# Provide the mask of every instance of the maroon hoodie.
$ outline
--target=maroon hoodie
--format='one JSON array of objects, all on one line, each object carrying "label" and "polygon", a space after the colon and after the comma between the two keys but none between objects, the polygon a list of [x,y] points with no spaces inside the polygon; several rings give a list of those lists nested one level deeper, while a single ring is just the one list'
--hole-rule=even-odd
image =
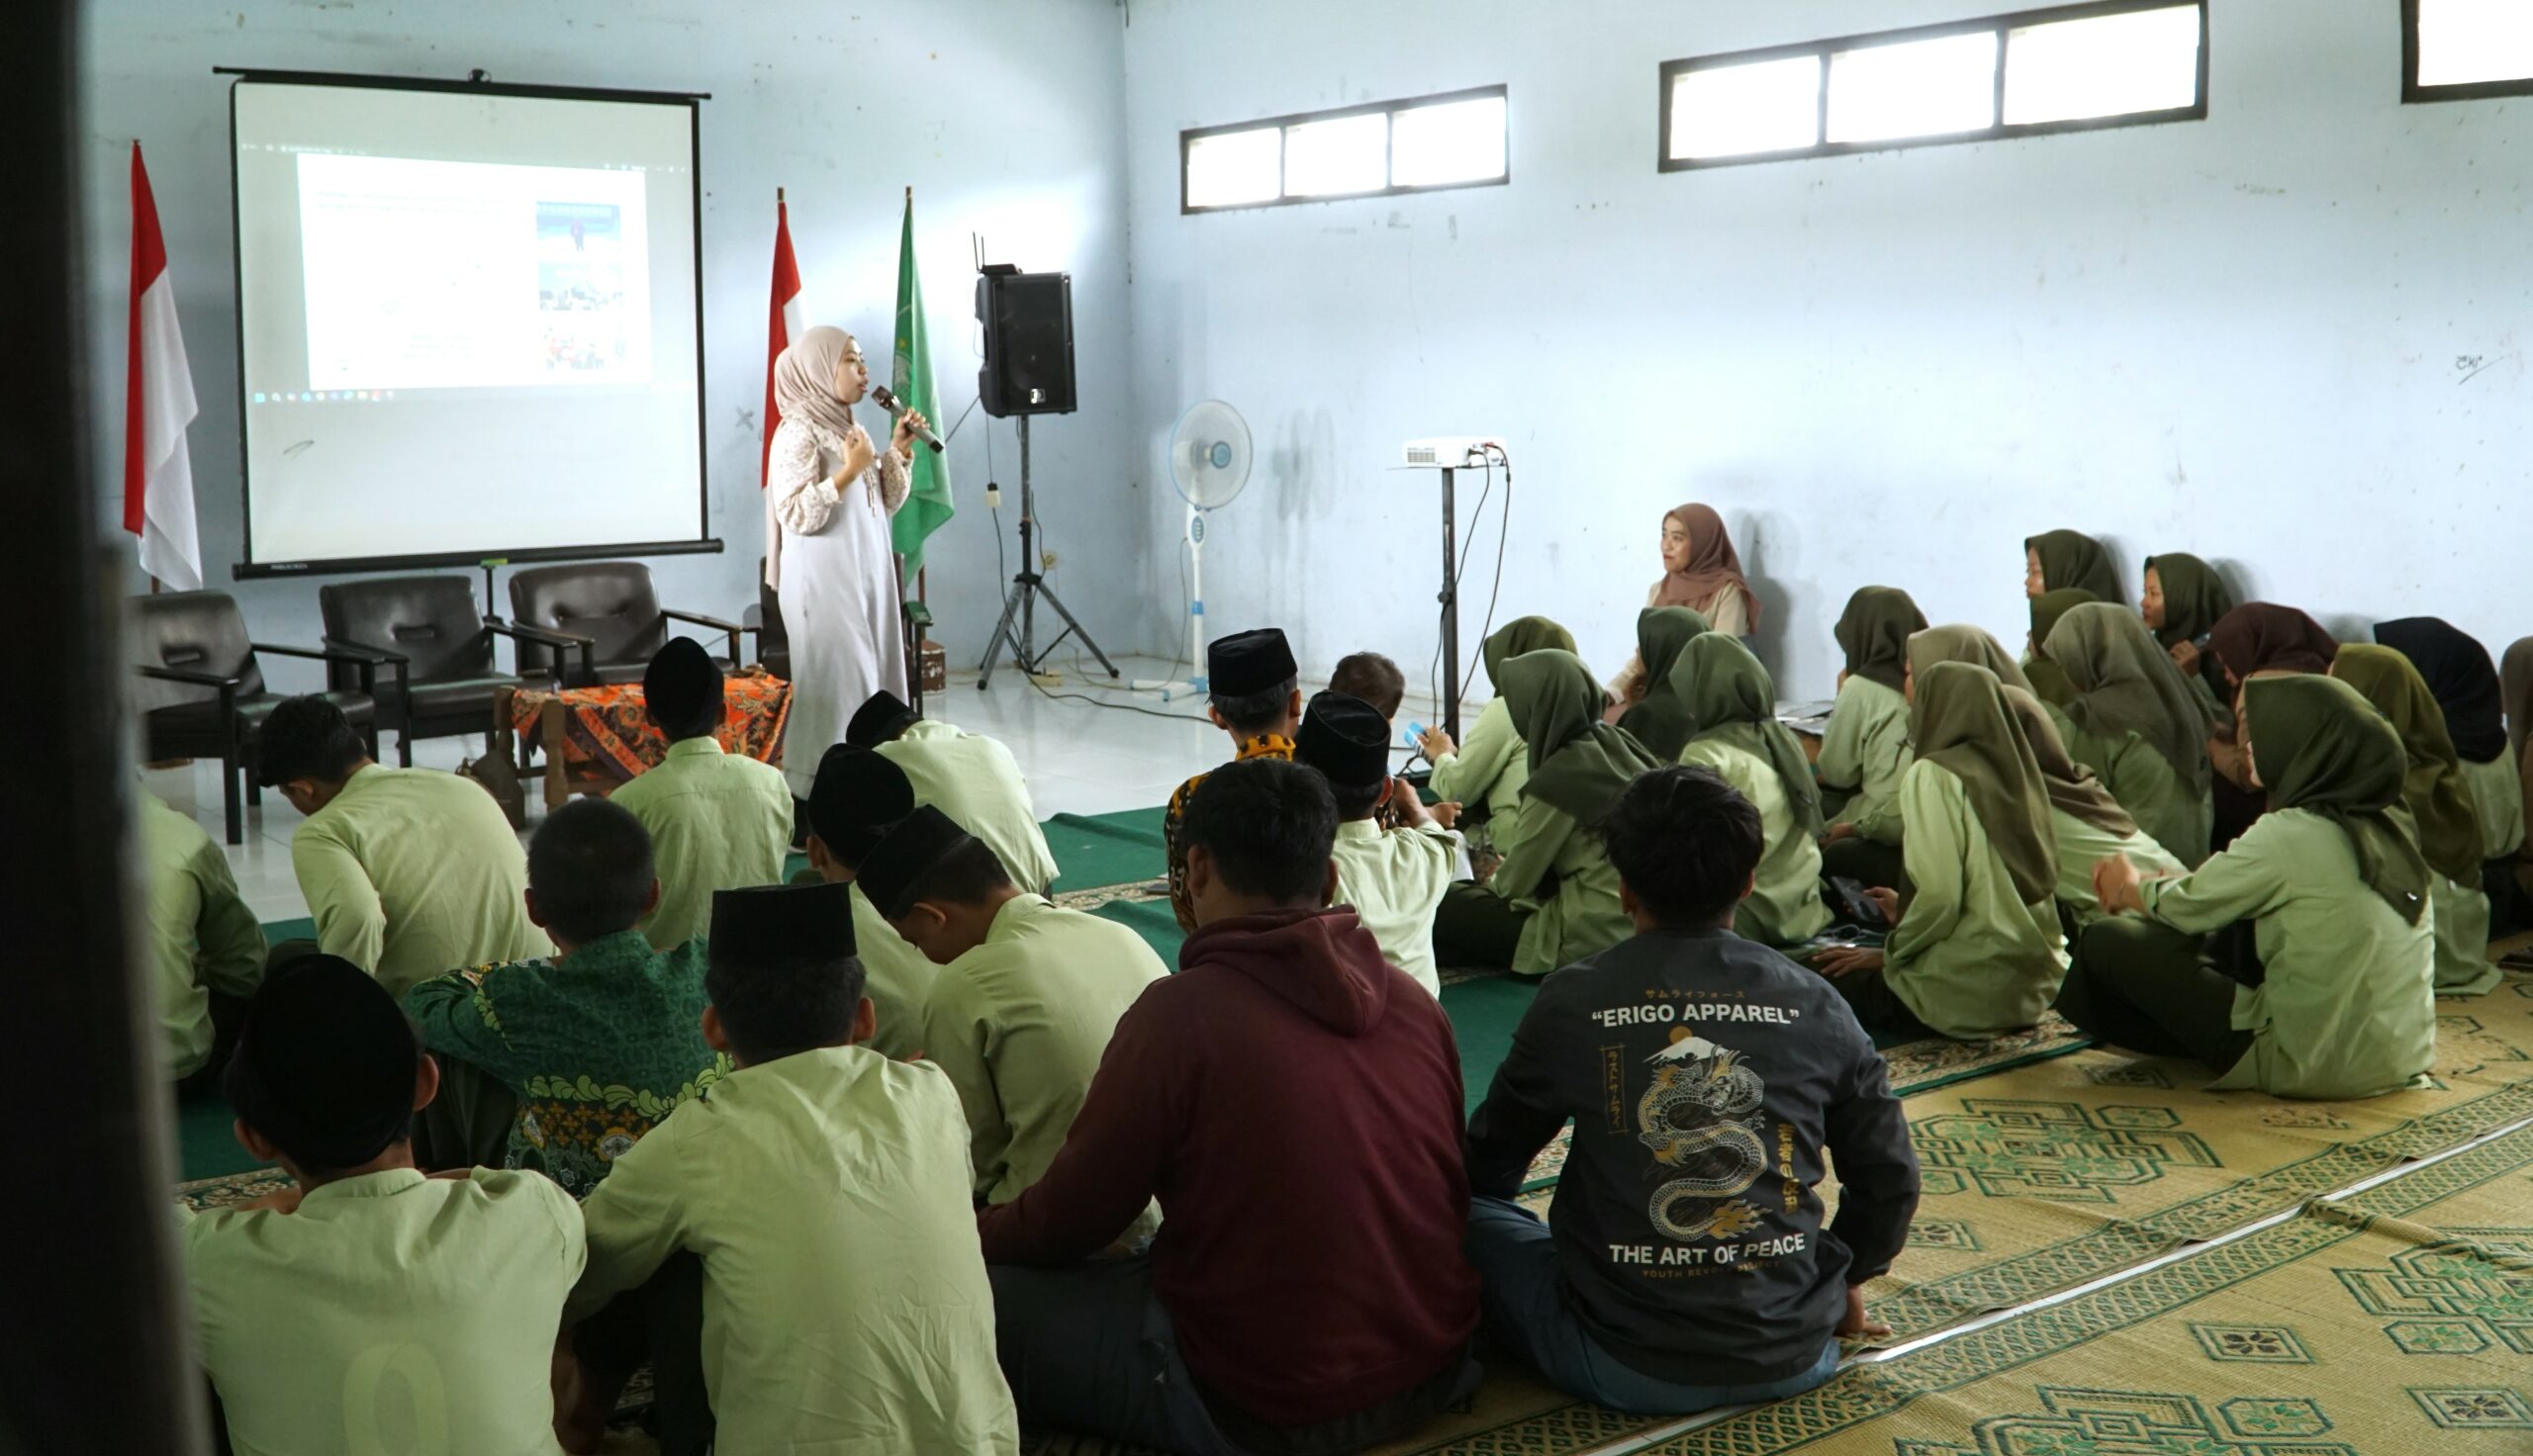
[{"label": "maroon hoodie", "polygon": [[1461,1150],[1462,1090],[1454,1036],[1439,1003],[1385,959],[1352,909],[1286,912],[1211,923],[1184,943],[1178,974],[1151,984],[1119,1023],[1063,1147],[1043,1177],[1017,1200],[980,1212],[983,1246],[989,1263],[1054,1264],[1087,1258],[1109,1245],[1155,1196],[1165,1217],[1151,1254],[1155,1293],[1173,1319],[1184,1363],[1217,1397],[1270,1427],[1307,1426],[1362,1410],[1438,1376],[1461,1357],[1478,1320],[1478,1280],[1461,1253],[1468,1197]]}]

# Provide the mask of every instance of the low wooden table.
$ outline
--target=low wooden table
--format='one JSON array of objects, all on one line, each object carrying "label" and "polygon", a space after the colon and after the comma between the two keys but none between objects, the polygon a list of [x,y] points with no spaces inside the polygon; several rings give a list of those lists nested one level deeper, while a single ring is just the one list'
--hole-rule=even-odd
[{"label": "low wooden table", "polygon": [[[494,702],[494,736],[505,759],[516,771],[518,747],[533,735],[543,754],[544,799],[549,812],[581,793],[607,794],[664,759],[669,744],[648,719],[639,682],[556,690],[530,687],[503,688]],[[725,752],[740,753],[780,767],[792,684],[757,668],[726,678],[724,719],[716,735]]]}]

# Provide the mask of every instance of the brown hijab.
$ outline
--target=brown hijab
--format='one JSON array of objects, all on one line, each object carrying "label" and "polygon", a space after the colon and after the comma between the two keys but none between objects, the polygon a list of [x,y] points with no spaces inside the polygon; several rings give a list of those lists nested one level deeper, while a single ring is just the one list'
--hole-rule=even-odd
[{"label": "brown hijab", "polygon": [[1760,623],[1761,607],[1757,597],[1750,591],[1725,523],[1718,512],[1704,503],[1690,502],[1665,513],[1664,521],[1678,521],[1689,534],[1689,555],[1684,569],[1668,573],[1657,585],[1652,606],[1683,606],[1705,612],[1725,586],[1739,588],[1744,601],[1748,626],[1754,631]]},{"label": "brown hijab", "polygon": [[2257,601],[2242,604],[2220,618],[2208,633],[2207,646],[2237,682],[2265,671],[2326,674],[2339,648],[2335,640],[2306,613],[2292,607]]}]

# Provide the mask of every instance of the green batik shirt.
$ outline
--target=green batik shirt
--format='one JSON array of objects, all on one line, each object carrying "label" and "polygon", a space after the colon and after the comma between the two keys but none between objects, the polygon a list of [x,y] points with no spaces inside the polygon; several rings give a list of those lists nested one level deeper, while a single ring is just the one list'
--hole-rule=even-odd
[{"label": "green batik shirt", "polygon": [[577,1199],[594,1192],[616,1158],[680,1104],[694,1098],[731,1070],[728,1061],[704,1042],[705,944],[699,938],[668,952],[654,952],[638,929],[589,942],[560,959],[543,957],[481,966],[424,980],[408,993],[405,1004],[430,1051],[471,1062],[510,1088],[520,1103],[506,1165],[542,1170]]}]

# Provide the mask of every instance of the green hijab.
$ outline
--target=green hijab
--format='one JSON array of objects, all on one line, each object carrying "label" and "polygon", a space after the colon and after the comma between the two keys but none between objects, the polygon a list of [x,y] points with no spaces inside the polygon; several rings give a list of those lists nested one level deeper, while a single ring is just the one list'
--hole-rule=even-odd
[{"label": "green hijab", "polygon": [[2075,530],[2052,530],[2027,539],[2026,546],[2039,560],[2044,592],[2072,588],[2090,591],[2099,601],[2120,602],[2120,586],[2108,554],[2096,539]]},{"label": "green hijab", "polygon": [[1934,663],[1916,675],[1911,733],[1918,760],[1937,765],[1961,780],[1971,806],[2025,905],[2053,897],[2057,880],[2056,846],[2048,790],[2032,747],[2016,726],[1999,681],[1993,673],[1961,662]]},{"label": "green hijab", "polygon": [[2205,792],[2210,787],[2210,767],[2205,742],[2212,727],[2207,705],[2190,690],[2187,680],[2135,614],[2107,602],[2072,607],[2058,622],[2047,639],[2048,654],[2068,676],[2079,695],[2064,707],[2079,728],[2112,739],[2132,730],[2166,759],[2193,791]]},{"label": "green hijab", "polygon": [[1775,769],[1803,835],[1816,839],[1826,831],[1819,790],[1810,763],[1791,731],[1775,718],[1775,687],[1768,672],[1738,639],[1712,632],[1688,644],[1673,674],[1694,724],[1693,740],[1714,739],[1756,755]]},{"label": "green hijab", "polygon": [[2115,836],[2125,837],[2137,833],[2135,820],[2116,801],[2090,769],[2073,761],[2054,723],[2038,698],[2024,690],[2000,684],[2009,712],[2032,751],[2053,807]]},{"label": "green hijab", "polygon": [[1622,715],[1618,725],[1637,737],[1641,744],[1665,763],[1676,758],[1694,731],[1694,723],[1675,680],[1676,667],[1691,640],[1710,631],[1710,624],[1702,614],[1684,606],[1655,606],[1641,611],[1638,621],[1639,653],[1645,672],[1644,696]]},{"label": "green hijab", "polygon": [[2218,621],[2238,604],[2233,592],[2205,561],[2188,553],[2169,553],[2147,558],[2143,569],[2157,573],[2164,600],[2164,625],[2156,630],[2157,640],[2166,648],[2205,637]]},{"label": "green hijab", "polygon": [[1484,639],[1481,655],[1490,682],[1501,692],[1503,667],[1512,659],[1534,651],[1552,649],[1570,653],[1577,652],[1576,641],[1570,632],[1549,618],[1534,615],[1513,619]]},{"label": "green hijab", "polygon": [[2403,745],[2406,767],[2401,799],[2411,816],[2424,859],[2437,871],[2468,886],[2478,886],[2485,854],[2484,840],[2473,798],[2461,775],[2459,760],[2441,709],[2417,668],[2396,650],[2372,644],[2342,645],[2328,675],[2357,690],[2389,720]]},{"label": "green hijab", "polygon": [[1918,631],[1908,639],[1907,658],[1912,676],[1922,678],[1935,664],[1945,662],[1963,663],[1987,669],[2004,684],[2034,692],[2033,685],[2022,670],[1992,635],[1977,627],[1965,624],[1946,624]]},{"label": "green hijab", "polygon": [[2077,587],[2053,590],[2029,599],[2031,658],[2023,665],[2037,696],[2063,707],[2073,700],[2078,692],[2062,668],[2048,656],[2045,646],[2056,623],[2073,607],[2101,600],[2094,592]]},{"label": "green hijab", "polygon": [[2429,869],[2402,799],[2407,763],[2398,732],[2356,688],[2332,678],[2309,673],[2249,680],[2244,685],[2245,725],[2255,766],[2272,809],[2301,808],[2331,819],[2349,836],[2365,882],[2410,924],[2417,925],[2425,911]]},{"label": "green hijab", "polygon": [[1661,765],[1629,734],[1600,720],[1606,701],[1603,688],[1579,658],[1563,649],[1542,649],[1505,661],[1499,685],[1515,725],[1526,742],[1531,774],[1522,791],[1590,826],[1599,824],[1620,793],[1638,776]]},{"label": "green hijab", "polygon": [[1835,626],[1833,637],[1845,656],[1845,670],[1850,676],[1864,678],[1897,691],[1903,690],[1908,637],[1928,626],[1923,613],[1906,591],[1885,587],[1864,587],[1852,594]]}]

